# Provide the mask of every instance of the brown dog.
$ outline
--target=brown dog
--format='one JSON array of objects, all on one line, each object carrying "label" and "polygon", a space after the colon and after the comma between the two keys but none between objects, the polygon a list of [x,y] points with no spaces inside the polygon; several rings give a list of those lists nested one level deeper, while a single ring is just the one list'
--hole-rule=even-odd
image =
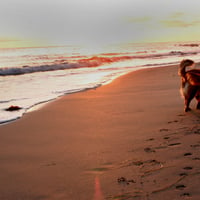
[{"label": "brown dog", "polygon": [[194,97],[196,98],[198,102],[197,105],[197,109],[200,109],[200,70],[196,69],[193,69],[186,71],[186,67],[192,67],[195,65],[194,61],[190,60],[191,59],[186,59],[181,62],[179,66],[179,71],[178,73],[181,77],[181,92],[184,98],[184,102],[185,106],[184,107],[184,111],[187,112],[191,110],[191,109],[189,106],[191,101]]}]

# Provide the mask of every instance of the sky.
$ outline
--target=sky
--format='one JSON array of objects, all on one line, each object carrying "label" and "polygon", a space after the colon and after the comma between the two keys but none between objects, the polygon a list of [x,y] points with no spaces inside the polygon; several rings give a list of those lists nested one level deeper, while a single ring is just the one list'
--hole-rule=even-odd
[{"label": "sky", "polygon": [[196,0],[168,0],[166,1],[160,0],[75,0],[0,0],[0,47],[27,46],[56,45],[85,45],[96,46],[125,43],[134,42],[157,42],[180,41],[198,41],[200,33],[200,1]]}]

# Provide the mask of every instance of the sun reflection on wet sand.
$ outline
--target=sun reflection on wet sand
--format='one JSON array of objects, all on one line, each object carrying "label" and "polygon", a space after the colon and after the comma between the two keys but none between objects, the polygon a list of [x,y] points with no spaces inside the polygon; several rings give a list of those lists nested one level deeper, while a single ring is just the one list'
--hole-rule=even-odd
[{"label": "sun reflection on wet sand", "polygon": [[104,198],[101,188],[100,181],[98,176],[96,176],[95,179],[95,183],[94,184],[95,188],[93,189],[95,189],[94,193],[94,197],[93,200],[103,200]]}]

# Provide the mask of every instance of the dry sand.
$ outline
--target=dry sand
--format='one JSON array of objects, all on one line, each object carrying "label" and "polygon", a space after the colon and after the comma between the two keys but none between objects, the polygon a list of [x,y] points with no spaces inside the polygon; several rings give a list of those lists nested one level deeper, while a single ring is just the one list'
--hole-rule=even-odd
[{"label": "dry sand", "polygon": [[12,123],[0,126],[0,200],[90,200],[113,199],[170,200],[189,199],[200,200],[200,194],[199,186],[200,182],[200,112],[195,110],[185,114],[183,110],[183,101],[179,94],[179,78],[177,74],[177,66],[171,66],[162,68],[141,70],[121,77],[110,84],[96,89],[63,97],[47,105],[41,109],[27,114],[20,119]]}]

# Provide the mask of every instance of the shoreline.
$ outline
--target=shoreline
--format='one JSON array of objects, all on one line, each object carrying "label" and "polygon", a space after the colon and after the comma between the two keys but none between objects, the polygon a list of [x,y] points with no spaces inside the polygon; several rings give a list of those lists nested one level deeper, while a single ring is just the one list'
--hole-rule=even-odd
[{"label": "shoreline", "polygon": [[[22,115],[23,116],[18,116],[17,118],[11,119],[7,121],[0,122],[0,126],[4,126],[3,125],[12,123],[22,118],[27,114],[38,110],[44,108],[42,107],[52,102],[59,100],[59,99],[64,97],[68,95],[72,95],[77,93],[86,92],[89,90],[94,90],[100,87],[110,84],[117,79],[124,76],[128,75],[129,73],[133,73],[137,71],[148,69],[161,68],[171,66],[177,66],[173,63],[169,65],[166,64],[160,65],[154,67],[144,66],[130,70],[126,72],[122,72],[108,80],[104,83],[100,83],[93,87],[89,88],[84,88],[77,91],[74,91],[60,95],[55,98],[41,102],[39,102],[26,109]],[[10,112],[9,110],[8,112]]]},{"label": "shoreline", "polygon": [[[199,164],[200,160],[199,150],[200,146],[200,112],[195,110],[187,114],[183,112],[183,101],[180,96],[179,91],[180,80],[177,74],[177,66],[154,68],[135,71],[122,76],[116,79],[111,83],[95,89],[64,96],[55,101],[49,103],[41,109],[28,113],[18,120],[0,127],[0,157],[1,161],[0,170],[0,199],[12,200],[24,199],[59,200],[70,199],[74,200],[103,199],[126,199],[130,198],[155,200],[160,199],[164,200],[189,198],[198,199],[200,195],[197,185],[199,184],[200,172]],[[190,106],[194,107],[195,101]]]}]

